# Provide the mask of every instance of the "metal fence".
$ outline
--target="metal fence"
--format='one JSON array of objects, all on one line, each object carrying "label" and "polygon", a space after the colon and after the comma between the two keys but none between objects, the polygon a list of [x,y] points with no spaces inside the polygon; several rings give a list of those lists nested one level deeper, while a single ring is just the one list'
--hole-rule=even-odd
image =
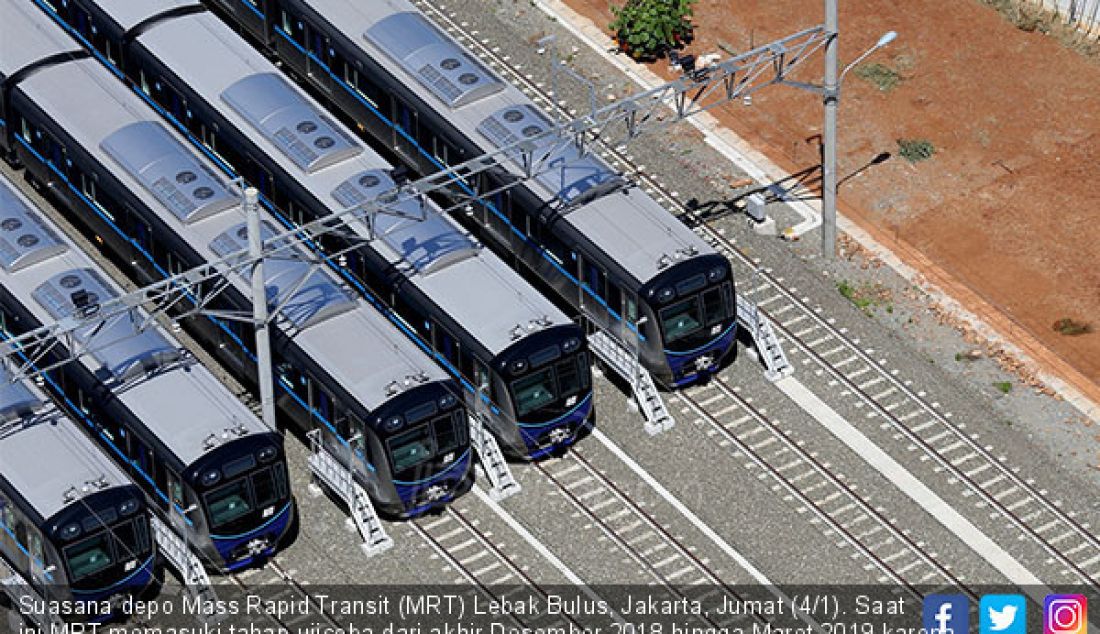
[{"label": "metal fence", "polygon": [[1075,26],[1082,31],[1094,37],[1100,37],[1100,0],[1030,0],[1036,4],[1040,5],[1043,9],[1053,11],[1068,24]]}]

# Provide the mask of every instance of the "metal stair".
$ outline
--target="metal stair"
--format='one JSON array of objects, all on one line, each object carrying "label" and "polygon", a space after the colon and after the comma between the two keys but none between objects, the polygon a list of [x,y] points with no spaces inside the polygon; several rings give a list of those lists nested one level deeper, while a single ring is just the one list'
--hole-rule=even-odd
[{"label": "metal stair", "polygon": [[612,337],[602,330],[597,330],[588,336],[589,346],[600,359],[618,374],[628,381],[631,386],[634,397],[645,419],[644,427],[647,433],[654,435],[670,429],[675,425],[675,421],[665,404],[650,374],[639,362],[638,358]]},{"label": "metal stair", "polygon": [[[150,521],[159,553],[178,571],[187,591],[204,605],[218,600],[208,575],[200,559],[189,547],[186,540],[156,516],[150,516]],[[223,619],[224,615],[211,614],[200,618],[205,622],[215,623]]]},{"label": "metal stair", "polygon": [[[358,531],[363,540],[361,548],[368,557],[377,555],[391,548],[394,543],[392,539],[386,532],[367,493],[359,483],[355,481],[353,474],[325,449],[321,439],[321,430],[312,430],[306,434],[310,441],[311,450],[308,463],[315,480],[319,480],[344,501],[348,506],[350,513],[349,524]],[[309,487],[316,496],[321,494],[320,489],[314,481]]]},{"label": "metal stair", "polygon": [[757,305],[738,293],[736,300],[737,306],[737,319],[740,325],[748,331],[752,337],[755,346],[766,367],[765,375],[767,379],[774,382],[784,377],[793,374],[793,367],[789,362],[778,338],[768,318],[762,314]]},{"label": "metal stair", "polygon": [[[36,599],[43,599],[42,595],[2,557],[0,557],[0,589],[10,598],[12,606],[19,606],[21,602],[21,597],[30,596]],[[43,610],[41,614],[38,610],[33,610],[23,616],[33,621],[39,632],[59,632],[64,631],[64,625],[57,615],[53,614],[50,610]],[[13,614],[21,614],[17,607],[12,607]]]},{"label": "metal stair", "polygon": [[494,501],[500,501],[521,491],[521,486],[514,478],[498,444],[493,436],[485,427],[478,416],[470,415],[469,420],[470,437],[484,471],[492,486],[488,493]]}]

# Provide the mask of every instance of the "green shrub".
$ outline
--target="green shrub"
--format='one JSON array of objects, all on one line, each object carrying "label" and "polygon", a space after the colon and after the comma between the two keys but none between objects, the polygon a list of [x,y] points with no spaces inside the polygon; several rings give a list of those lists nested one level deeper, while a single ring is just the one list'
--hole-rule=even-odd
[{"label": "green shrub", "polygon": [[900,156],[913,163],[929,159],[935,154],[935,146],[929,141],[925,139],[899,139],[898,142]]},{"label": "green shrub", "polygon": [[1004,394],[1009,394],[1012,390],[1013,386],[1011,382],[1005,381],[1003,382],[994,382],[993,385],[994,387]]},{"label": "green shrub", "polygon": [[697,0],[627,0],[622,7],[612,5],[611,10],[614,18],[608,27],[616,36],[620,49],[637,59],[660,57],[668,50],[676,47],[690,39],[692,32],[691,18],[692,14],[692,6]]},{"label": "green shrub", "polygon": [[882,92],[888,92],[894,89],[901,81],[901,76],[897,71],[881,63],[870,63],[868,64],[862,64],[855,69],[855,74],[860,78],[874,85]]},{"label": "green shrub", "polygon": [[1087,323],[1079,322],[1070,318],[1063,318],[1056,321],[1053,325],[1053,330],[1063,335],[1070,336],[1074,336],[1092,333],[1092,326]]}]

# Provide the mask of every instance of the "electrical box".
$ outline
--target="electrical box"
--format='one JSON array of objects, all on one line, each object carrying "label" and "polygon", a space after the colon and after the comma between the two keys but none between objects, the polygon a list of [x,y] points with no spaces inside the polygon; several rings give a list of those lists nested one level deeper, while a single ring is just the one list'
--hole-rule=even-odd
[{"label": "electrical box", "polygon": [[765,204],[765,194],[757,192],[748,196],[745,209],[748,217],[757,222],[762,222],[766,219]]}]

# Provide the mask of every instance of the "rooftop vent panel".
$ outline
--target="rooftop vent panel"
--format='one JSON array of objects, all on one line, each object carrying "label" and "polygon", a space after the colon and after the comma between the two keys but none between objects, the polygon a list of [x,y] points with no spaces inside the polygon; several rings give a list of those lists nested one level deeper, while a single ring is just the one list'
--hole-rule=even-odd
[{"label": "rooftop vent panel", "polygon": [[[554,194],[564,205],[582,201],[609,190],[622,182],[621,177],[605,164],[590,156],[582,156],[569,137],[561,138],[548,135],[534,140],[529,160],[543,167],[543,171],[535,179]],[[510,147],[525,139],[533,139],[553,127],[551,122],[531,104],[518,107],[508,106],[483,119],[476,130],[498,149]],[[523,162],[523,150],[517,147],[508,152],[510,158],[518,165]]]},{"label": "rooftop vent panel", "polygon": [[[91,356],[101,364],[101,369],[119,382],[153,371],[180,358],[180,351],[154,329],[140,329],[144,322],[144,314],[132,311],[106,317],[101,321],[92,321],[75,332],[77,340],[93,349]],[[33,298],[57,321],[75,315],[93,316],[101,303],[117,297],[117,293],[93,269],[72,269],[57,274],[38,286],[32,293]]]},{"label": "rooftop vent panel", "polygon": [[503,89],[503,83],[484,66],[420,14],[412,12],[403,12],[389,16],[374,25],[363,34],[366,39],[381,50],[449,107],[453,109],[472,103]]},{"label": "rooftop vent panel", "polygon": [[41,221],[38,214],[6,187],[0,187],[0,263],[7,272],[15,272],[27,266],[47,259],[65,251],[66,247],[51,228]]},{"label": "rooftop vent panel", "polygon": [[[324,272],[314,269],[301,252],[284,241],[278,244],[267,244],[282,256],[266,259],[264,266],[266,292],[271,310],[280,310],[279,319],[284,319],[298,329],[303,330],[328,318],[357,306],[354,296],[348,291],[337,284]],[[248,248],[248,232],[246,223],[241,223],[224,231],[211,241],[210,248],[220,257],[225,258],[235,253],[244,253]],[[261,224],[262,239],[267,242],[277,235],[274,227],[266,221]],[[290,258],[291,253],[301,255],[303,259]]]},{"label": "rooftop vent panel", "polygon": [[162,124],[150,121],[143,121],[120,128],[101,142],[101,148],[182,222],[189,223],[237,206],[240,198],[220,178],[168,132]]},{"label": "rooftop vent panel", "polygon": [[338,164],[363,152],[360,144],[315,107],[283,78],[273,73],[260,73],[249,76],[234,83],[221,94],[221,98],[302,170],[311,174],[323,168]]}]

